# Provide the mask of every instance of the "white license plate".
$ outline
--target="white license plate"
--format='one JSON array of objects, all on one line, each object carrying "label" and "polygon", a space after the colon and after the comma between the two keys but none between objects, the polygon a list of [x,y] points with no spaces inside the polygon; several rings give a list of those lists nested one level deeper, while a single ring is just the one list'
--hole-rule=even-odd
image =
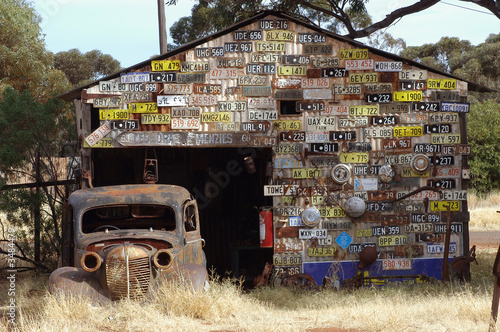
[{"label": "white license plate", "polygon": [[299,229],[299,239],[308,239],[315,238],[320,239],[327,238],[327,230],[325,229]]},{"label": "white license plate", "polygon": [[335,124],[335,117],[325,116],[321,117],[306,117],[306,120],[307,130],[311,131],[318,130],[328,130],[332,131],[336,129]]},{"label": "white license plate", "polygon": [[455,113],[436,113],[432,114],[429,114],[429,123],[433,124],[444,123],[458,123],[459,115]]},{"label": "white license plate", "polygon": [[346,70],[370,70],[374,68],[374,63],[373,59],[367,59],[363,60],[345,60],[345,66]]},{"label": "white license plate", "polygon": [[183,95],[161,95],[157,96],[157,104],[159,107],[170,106],[185,106],[187,105],[187,101],[185,96]]},{"label": "white license plate", "polygon": [[392,127],[386,128],[388,127],[372,127],[370,128],[364,128],[363,131],[365,137],[368,138],[392,138],[393,136],[393,131]]},{"label": "white license plate", "polygon": [[247,109],[247,103],[243,101],[218,101],[217,106],[217,111],[246,111]]},{"label": "white license plate", "polygon": [[339,121],[339,126],[340,128],[359,127],[363,127],[367,126],[369,122],[368,117],[361,117],[357,118],[340,118]]},{"label": "white license plate", "polygon": [[386,164],[392,165],[395,164],[400,165],[405,164],[409,164],[413,155],[414,154],[399,154],[395,155],[386,155],[384,158],[385,165]]},{"label": "white license plate", "polygon": [[258,109],[275,109],[277,106],[276,100],[273,98],[248,98],[248,108],[253,109],[253,108]]},{"label": "white license plate", "polygon": [[347,84],[345,85],[334,85],[332,89],[333,93],[336,94],[362,94],[361,85],[357,84]]},{"label": "white license plate", "polygon": [[277,110],[249,110],[248,113],[248,118],[250,121],[269,120],[277,120]]},{"label": "white license plate", "polygon": [[461,176],[461,170],[462,169],[454,167],[456,168],[437,168],[436,171],[436,177],[447,177],[460,178]]},{"label": "white license plate", "polygon": [[442,191],[442,199],[445,200],[467,200],[467,191],[465,190],[459,190],[457,191]]},{"label": "white license plate", "polygon": [[300,160],[298,160],[290,158],[276,158],[274,161],[274,167],[277,168],[298,168],[303,167],[303,162]]},{"label": "white license plate", "polygon": [[165,83],[164,85],[163,94],[169,95],[174,94],[172,95],[185,94],[192,94],[193,92],[193,84],[171,84]]},{"label": "white license plate", "polygon": [[111,132],[111,128],[110,123],[111,122],[107,121],[104,123],[87,137],[85,139],[88,145],[92,147],[92,146],[98,142],[105,136],[109,133]]},{"label": "white license plate", "polygon": [[399,72],[399,79],[402,80],[427,80],[427,70],[403,70]]},{"label": "white license plate", "polygon": [[171,129],[199,129],[200,127],[200,119],[198,118],[172,118],[171,121]]},{"label": "white license plate", "polygon": [[320,143],[329,142],[329,132],[306,132],[306,143]]},{"label": "white license plate", "polygon": [[384,259],[383,262],[383,270],[411,270],[412,268],[412,263],[410,259],[403,258],[399,258],[397,259]]},{"label": "white license plate", "polygon": [[305,226],[300,216],[292,216],[288,218],[290,219],[289,220],[288,224],[290,227],[297,226]]}]

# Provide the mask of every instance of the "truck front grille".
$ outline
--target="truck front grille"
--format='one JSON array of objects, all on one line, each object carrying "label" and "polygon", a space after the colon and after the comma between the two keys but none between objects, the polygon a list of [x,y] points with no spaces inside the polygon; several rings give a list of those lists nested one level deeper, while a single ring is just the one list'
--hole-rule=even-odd
[{"label": "truck front grille", "polygon": [[147,292],[149,288],[151,275],[151,270],[150,259],[147,253],[144,249],[138,247],[125,245],[112,249],[108,254],[106,258],[106,274],[107,286],[112,299],[130,298],[135,299],[142,298]]}]

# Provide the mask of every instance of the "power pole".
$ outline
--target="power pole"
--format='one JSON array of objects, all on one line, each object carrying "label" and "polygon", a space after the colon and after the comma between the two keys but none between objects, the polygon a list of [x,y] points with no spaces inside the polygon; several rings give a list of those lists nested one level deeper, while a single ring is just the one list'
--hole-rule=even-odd
[{"label": "power pole", "polygon": [[163,54],[167,52],[167,39],[166,26],[165,5],[164,0],[157,0],[158,6],[158,14],[159,28],[160,50],[160,54]]}]

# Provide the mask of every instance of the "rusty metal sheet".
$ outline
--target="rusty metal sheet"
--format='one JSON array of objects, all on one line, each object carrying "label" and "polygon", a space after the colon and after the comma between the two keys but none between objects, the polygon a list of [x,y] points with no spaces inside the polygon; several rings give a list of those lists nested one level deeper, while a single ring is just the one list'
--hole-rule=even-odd
[{"label": "rusty metal sheet", "polygon": [[275,92],[275,96],[274,96],[276,100],[302,100],[303,98],[303,90],[299,89],[276,89]]},{"label": "rusty metal sheet", "polygon": [[290,78],[286,79],[280,78],[274,78],[272,82],[272,87],[276,89],[300,89],[302,86],[302,80],[298,78]]},{"label": "rusty metal sheet", "polygon": [[[302,242],[290,242],[286,241],[288,242],[275,243],[274,246],[274,252],[278,254],[287,253],[299,253],[303,251],[304,247]],[[298,234],[297,232],[297,236],[298,238]]]},{"label": "rusty metal sheet", "polygon": [[322,76],[322,71],[321,69],[309,68],[311,69],[307,69],[307,75],[305,75],[309,78],[321,78]]},{"label": "rusty metal sheet", "polygon": [[277,227],[276,230],[276,238],[298,238],[299,232],[299,227]]}]

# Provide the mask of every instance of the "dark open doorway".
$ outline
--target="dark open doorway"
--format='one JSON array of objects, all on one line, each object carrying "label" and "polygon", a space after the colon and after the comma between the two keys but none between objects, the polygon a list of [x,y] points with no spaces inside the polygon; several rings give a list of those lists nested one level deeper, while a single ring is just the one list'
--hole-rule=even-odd
[{"label": "dark open doorway", "polygon": [[[266,262],[272,262],[272,248],[259,248],[259,212],[261,207],[272,206],[272,198],[263,196],[263,186],[269,181],[265,174],[266,166],[271,160],[271,148],[154,148],[158,162],[158,183],[179,185],[188,189],[198,201],[201,224],[201,233],[206,242],[205,251],[209,268],[213,267],[220,275],[230,272],[235,276],[244,276],[248,280],[261,273]],[[94,166],[94,185],[105,185],[129,183],[141,183],[144,169],[144,159],[154,155],[153,149],[137,148],[94,150],[93,153],[100,154],[92,159],[99,163]],[[244,157],[251,157],[255,167],[255,173],[249,173],[244,161]]]}]

